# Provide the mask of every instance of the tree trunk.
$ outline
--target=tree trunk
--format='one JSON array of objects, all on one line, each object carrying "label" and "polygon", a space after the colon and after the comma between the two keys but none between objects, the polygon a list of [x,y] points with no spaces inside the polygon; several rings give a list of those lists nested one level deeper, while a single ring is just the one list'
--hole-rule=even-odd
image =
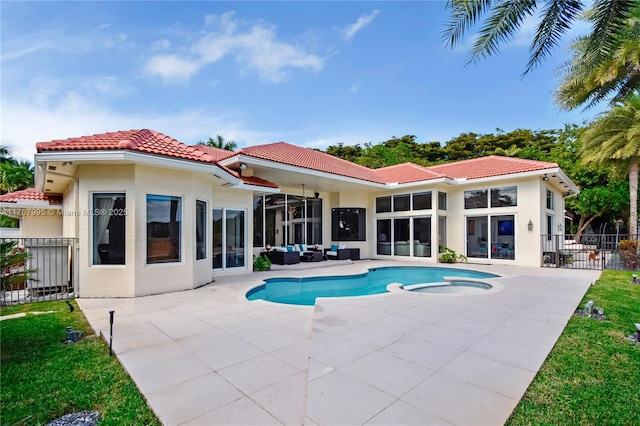
[{"label": "tree trunk", "polygon": [[630,196],[630,224],[629,222],[630,239],[637,240],[638,232],[637,222],[638,220],[637,212],[638,200],[638,160],[639,159],[635,158],[630,165],[629,174]]}]

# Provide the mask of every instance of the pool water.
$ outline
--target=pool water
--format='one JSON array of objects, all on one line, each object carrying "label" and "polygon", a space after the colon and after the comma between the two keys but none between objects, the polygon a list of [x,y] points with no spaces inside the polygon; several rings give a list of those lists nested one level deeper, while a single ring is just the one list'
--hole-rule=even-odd
[{"label": "pool water", "polygon": [[485,283],[464,281],[454,281],[446,283],[438,284],[420,285],[405,287],[405,290],[422,293],[439,294],[481,294],[493,288],[491,285]]},{"label": "pool water", "polygon": [[368,269],[366,273],[356,275],[297,278],[278,278],[266,279],[264,284],[250,290],[247,294],[247,299],[252,300],[261,299],[278,303],[302,305],[314,305],[316,297],[331,297],[360,296],[378,294],[387,292],[387,285],[393,283],[408,285],[423,283],[436,283],[444,281],[444,276],[451,276],[469,278],[492,278],[498,276],[493,274],[469,270],[449,268],[412,266],[398,267],[393,266]]}]

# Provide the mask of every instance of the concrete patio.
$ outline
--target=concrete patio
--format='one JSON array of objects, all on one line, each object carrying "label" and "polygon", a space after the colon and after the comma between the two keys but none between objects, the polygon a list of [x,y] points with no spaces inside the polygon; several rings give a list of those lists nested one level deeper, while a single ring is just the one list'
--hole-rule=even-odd
[{"label": "concrete patio", "polygon": [[453,266],[501,274],[495,280],[503,290],[483,295],[446,295],[397,292],[363,297],[318,299],[315,307],[281,305],[263,301],[246,301],[244,294],[267,277],[332,275],[364,272],[368,267],[416,265],[412,263],[363,260],[294,265],[273,271],[218,278],[215,283],[196,290],[130,299],[77,299],[92,327],[109,339],[109,310],[115,310],[113,350],[165,425],[440,425],[500,425],[506,421],[555,343],[588,287],[599,277],[599,271],[590,271],[465,264]]}]

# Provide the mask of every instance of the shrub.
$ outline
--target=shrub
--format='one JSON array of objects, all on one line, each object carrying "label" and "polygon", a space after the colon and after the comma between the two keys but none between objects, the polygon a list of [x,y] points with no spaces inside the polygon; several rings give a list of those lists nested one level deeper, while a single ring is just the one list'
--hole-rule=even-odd
[{"label": "shrub", "polygon": [[621,240],[618,244],[618,250],[621,264],[623,265],[624,269],[630,270],[634,270],[638,269],[639,264],[638,247],[638,242],[630,240]]},{"label": "shrub", "polygon": [[440,262],[445,263],[455,263],[459,261],[463,261],[466,262],[467,260],[466,256],[462,255],[463,254],[458,254],[453,250],[449,248],[445,247],[441,247],[440,252],[441,254],[439,258]]},{"label": "shrub", "polygon": [[269,271],[272,264],[270,260],[266,255],[263,255],[256,258],[254,255],[253,271]]}]

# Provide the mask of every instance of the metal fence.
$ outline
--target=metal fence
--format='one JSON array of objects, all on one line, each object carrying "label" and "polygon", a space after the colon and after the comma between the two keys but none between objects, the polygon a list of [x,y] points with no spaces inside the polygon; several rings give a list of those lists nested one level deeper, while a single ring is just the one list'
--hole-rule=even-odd
[{"label": "metal fence", "polygon": [[556,267],[599,270],[609,269],[620,270],[639,270],[640,258],[638,250],[638,235],[631,243],[629,234],[584,234],[580,235],[568,234],[547,234],[541,236],[542,249],[541,258],[541,267]]},{"label": "metal fence", "polygon": [[[29,254],[28,261],[24,264],[0,271],[0,277],[3,281],[0,294],[0,306],[38,301],[70,299],[77,296],[78,272],[75,256],[78,243],[78,239],[74,238],[0,238],[0,242],[11,241],[17,241],[16,250],[24,251]],[[5,278],[12,273],[33,270],[26,281],[7,286]],[[3,256],[12,254],[3,252]]]}]

